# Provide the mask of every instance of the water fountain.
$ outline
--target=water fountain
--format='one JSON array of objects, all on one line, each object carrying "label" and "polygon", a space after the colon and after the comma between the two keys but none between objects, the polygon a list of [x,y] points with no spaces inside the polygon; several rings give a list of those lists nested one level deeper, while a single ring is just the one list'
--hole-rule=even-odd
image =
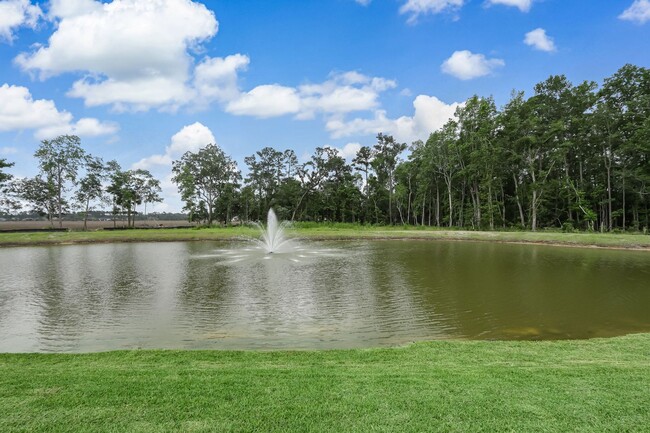
[{"label": "water fountain", "polygon": [[280,252],[282,252],[283,248],[288,246],[290,239],[286,238],[284,234],[284,230],[290,222],[284,221],[279,223],[276,215],[272,208],[270,208],[267,217],[267,224],[265,229],[261,225],[259,226],[262,231],[261,239],[258,240],[261,247],[269,254]]},{"label": "water fountain", "polygon": [[336,249],[317,247],[312,243],[299,242],[295,239],[286,236],[285,231],[291,223],[290,221],[279,221],[273,209],[268,209],[267,224],[252,223],[261,231],[259,237],[246,239],[246,245],[232,245],[227,248],[219,249],[207,254],[194,255],[193,259],[218,259],[220,264],[225,266],[236,265],[248,265],[256,261],[263,261],[268,264],[272,263],[287,262],[299,263],[309,261],[319,257],[339,257],[342,252]]}]

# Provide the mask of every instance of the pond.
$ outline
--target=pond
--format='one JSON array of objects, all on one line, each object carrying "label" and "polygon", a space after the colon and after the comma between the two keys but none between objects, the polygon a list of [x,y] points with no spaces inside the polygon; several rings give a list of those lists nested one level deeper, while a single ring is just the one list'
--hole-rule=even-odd
[{"label": "pond", "polygon": [[650,254],[642,252],[509,244],[405,240],[401,241],[357,241],[303,242],[289,253],[268,255],[247,242],[137,243],[81,245],[0,249],[0,352],[79,352],[142,348],[190,349],[317,349],[391,346],[416,341],[440,339],[581,339],[650,331]]}]

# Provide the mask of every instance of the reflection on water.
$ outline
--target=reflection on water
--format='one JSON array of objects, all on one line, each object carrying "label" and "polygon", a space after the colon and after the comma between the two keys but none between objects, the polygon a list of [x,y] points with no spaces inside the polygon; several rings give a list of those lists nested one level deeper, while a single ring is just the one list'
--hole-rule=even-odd
[{"label": "reflection on water", "polygon": [[650,256],[644,252],[579,249],[524,245],[412,241],[355,241],[294,244],[286,253],[269,255],[251,243],[153,243],[14,248],[0,250],[0,352],[58,351],[91,351],[136,348],[256,348],[330,348],[369,347],[402,344],[412,341],[449,338],[494,339],[541,339],[584,338],[650,331]]}]

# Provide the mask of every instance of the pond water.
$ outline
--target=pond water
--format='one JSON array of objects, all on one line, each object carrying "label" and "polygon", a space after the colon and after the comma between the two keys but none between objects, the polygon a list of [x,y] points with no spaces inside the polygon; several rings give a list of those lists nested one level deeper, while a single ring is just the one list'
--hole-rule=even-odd
[{"label": "pond water", "polygon": [[288,253],[267,255],[250,243],[190,242],[81,245],[0,249],[0,352],[78,352],[141,348],[198,349],[315,349],[388,346],[433,339],[581,339],[650,331],[650,254],[643,252],[464,242],[410,241],[303,242]]}]

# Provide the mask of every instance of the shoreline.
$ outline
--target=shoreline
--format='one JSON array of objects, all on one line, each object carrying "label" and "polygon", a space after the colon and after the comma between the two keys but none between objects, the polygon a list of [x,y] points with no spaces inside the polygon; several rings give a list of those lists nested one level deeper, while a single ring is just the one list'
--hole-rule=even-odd
[{"label": "shoreline", "polygon": [[[398,240],[473,242],[488,242],[504,244],[525,245],[639,251],[650,251],[650,236],[639,234],[568,233],[554,232],[498,232],[426,229],[380,228],[362,228],[358,229],[318,227],[289,229],[289,236],[308,241]],[[256,229],[242,227],[199,229],[194,228],[182,229],[129,230],[91,231],[0,233],[0,248],[36,246],[81,245],[115,243],[155,242],[235,241],[259,237]]]}]

